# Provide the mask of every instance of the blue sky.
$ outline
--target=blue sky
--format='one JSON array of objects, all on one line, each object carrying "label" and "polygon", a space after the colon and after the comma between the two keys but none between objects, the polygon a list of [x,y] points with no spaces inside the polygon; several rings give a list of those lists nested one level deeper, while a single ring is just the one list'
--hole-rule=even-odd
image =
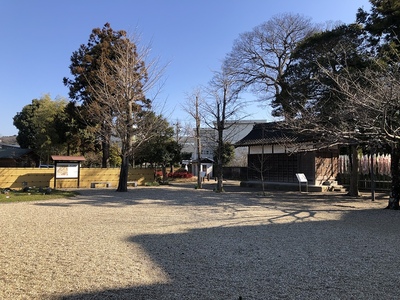
[{"label": "blue sky", "polygon": [[[185,122],[190,121],[190,116],[181,109],[181,105],[195,88],[206,84],[212,78],[212,71],[219,70],[221,61],[231,49],[234,40],[242,33],[248,31],[279,13],[298,13],[310,18],[316,23],[331,21],[353,22],[358,8],[363,7],[368,10],[370,6],[368,0],[284,0],[277,1],[267,0],[136,0],[71,0],[67,1],[49,0],[0,0],[0,34],[2,40],[0,50],[0,137],[19,133],[13,125],[12,118],[34,99],[49,93],[54,100],[57,96],[68,98],[68,90],[63,84],[62,77],[70,77],[68,66],[72,52],[77,50],[81,44],[86,43],[93,28],[102,27],[107,21],[114,30],[123,30],[140,33],[143,44],[151,43],[152,56],[159,57],[162,65],[168,64],[164,74],[164,85],[158,99],[159,103],[165,103],[164,114],[172,123],[178,120]],[[271,120],[268,108],[249,107],[249,113],[255,113],[249,118]]]}]

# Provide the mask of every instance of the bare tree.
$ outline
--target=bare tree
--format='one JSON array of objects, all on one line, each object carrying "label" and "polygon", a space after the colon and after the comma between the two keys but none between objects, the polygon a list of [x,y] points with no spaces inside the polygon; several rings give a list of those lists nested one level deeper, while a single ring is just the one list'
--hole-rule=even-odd
[{"label": "bare tree", "polygon": [[292,63],[286,70],[282,82],[283,88],[279,96],[287,105],[285,109],[285,125],[300,133],[308,133],[314,136],[314,148],[324,148],[340,144],[349,145],[352,170],[349,194],[353,196],[358,196],[358,177],[357,148],[362,141],[362,135],[357,131],[359,127],[357,123],[369,115],[368,110],[359,110],[352,106],[346,94],[341,91],[333,77],[351,76],[356,79],[360,70],[366,69],[370,64],[371,59],[362,49],[362,28],[356,24],[341,25],[329,31],[320,32],[306,39],[297,47],[292,56]]},{"label": "bare tree", "polygon": [[343,101],[341,112],[337,114],[337,118],[351,119],[353,121],[351,127],[344,128],[343,134],[355,138],[367,144],[373,152],[376,147],[382,147],[387,145],[391,148],[392,158],[392,187],[391,196],[388,204],[388,208],[399,209],[400,189],[400,171],[399,167],[400,153],[399,145],[400,137],[400,118],[399,114],[400,106],[400,67],[398,63],[382,64],[378,61],[368,69],[362,71],[356,72],[345,69],[340,76],[332,73],[332,71],[321,66],[321,68],[336,84],[338,90],[343,94],[346,101]]},{"label": "bare tree", "polygon": [[182,123],[181,121],[177,120],[175,124],[175,130],[176,140],[182,147],[186,145],[193,137],[193,126],[190,122],[186,122]]},{"label": "bare tree", "polygon": [[146,47],[142,49],[138,50],[135,38],[124,37],[116,41],[113,45],[113,50],[116,57],[112,60],[100,60],[100,67],[96,72],[96,76],[87,79],[91,87],[92,92],[98,101],[88,103],[88,110],[94,119],[103,120],[106,126],[99,124],[99,127],[105,127],[110,129],[112,136],[116,137],[121,146],[121,151],[122,163],[117,191],[127,191],[127,183],[129,164],[129,159],[142,144],[149,140],[156,131],[160,118],[157,118],[152,110],[152,102],[144,96],[153,88],[160,78],[162,72],[158,68],[156,60],[148,61],[149,53],[150,48]]},{"label": "bare tree", "polygon": [[[87,44],[82,44],[77,51],[74,51],[71,57],[71,64],[69,67],[72,77],[63,79],[65,85],[69,87],[69,95],[73,103],[77,101],[81,103],[80,112],[84,114],[83,110],[93,102],[97,101],[91,87],[97,75],[96,74],[101,64],[106,60],[113,60],[115,56],[113,50],[113,46],[121,39],[125,38],[127,34],[125,30],[114,31],[108,22],[101,28],[94,28],[91,33]],[[109,164],[111,136],[111,129],[106,127],[106,122],[92,118],[90,119],[82,115],[82,123],[86,123],[87,130],[92,131],[91,127],[99,124],[103,125],[101,134],[95,136],[101,140],[102,150],[102,167],[107,168]],[[96,128],[98,134],[100,129]]]},{"label": "bare tree", "polygon": [[200,189],[202,188],[202,179],[200,174],[201,172],[201,136],[200,132],[201,122],[201,115],[200,106],[203,101],[202,94],[200,88],[198,88],[193,91],[191,95],[188,95],[186,103],[183,105],[183,109],[194,119],[195,123],[195,136],[196,144],[197,166],[197,188]]},{"label": "bare tree", "polygon": [[227,166],[234,167],[247,167],[248,163],[248,159],[247,158],[248,154],[248,150],[245,148],[236,148],[235,151],[233,159],[227,165]]},{"label": "bare tree", "polygon": [[217,170],[217,185],[216,192],[223,192],[223,165],[224,161],[222,156],[224,152],[224,144],[226,141],[226,137],[224,137],[224,132],[236,124],[235,122],[227,122],[227,120],[239,120],[239,117],[245,104],[239,97],[239,90],[236,85],[237,81],[225,70],[220,72],[216,72],[209,86],[209,101],[203,103],[203,107],[205,122],[209,127],[216,130],[217,158],[216,164]]},{"label": "bare tree", "polygon": [[261,154],[257,154],[257,159],[256,161],[252,161],[249,167],[259,174],[262,186],[262,195],[264,196],[266,195],[265,190],[265,178],[264,173],[270,169],[270,167],[268,164],[267,157],[265,154],[265,146],[266,146],[264,138],[265,134],[265,126],[261,124],[262,133],[261,137],[262,135]]},{"label": "bare tree", "polygon": [[319,145],[349,144],[351,148],[352,173],[349,193],[353,196],[358,195],[357,182],[358,173],[357,146],[362,145],[369,148],[371,152],[375,152],[377,148],[391,147],[392,157],[392,190],[388,208],[399,208],[400,188],[400,176],[399,165],[400,153],[398,143],[400,139],[400,120],[399,116],[400,102],[400,68],[397,63],[380,61],[365,57],[361,61],[359,56],[355,58],[354,52],[336,42],[335,60],[331,58],[325,53],[322,59],[314,59],[313,62],[319,71],[313,74],[311,83],[320,90],[325,89],[327,97],[320,97],[317,102],[312,97],[307,101],[292,120],[286,120],[286,125],[292,128],[296,128],[298,132],[304,132],[313,133],[320,141]]},{"label": "bare tree", "polygon": [[291,14],[287,13],[272,17],[270,20],[254,28],[252,31],[243,33],[239,37],[234,43],[233,48],[224,61],[224,66],[230,73],[234,75],[236,81],[240,84],[242,89],[249,88],[262,98],[259,100],[273,100],[273,105],[276,109],[283,105],[276,97],[281,92],[281,80],[286,68],[291,62],[291,55],[298,43],[308,36],[316,32],[316,29],[311,23],[310,19],[297,14]]}]

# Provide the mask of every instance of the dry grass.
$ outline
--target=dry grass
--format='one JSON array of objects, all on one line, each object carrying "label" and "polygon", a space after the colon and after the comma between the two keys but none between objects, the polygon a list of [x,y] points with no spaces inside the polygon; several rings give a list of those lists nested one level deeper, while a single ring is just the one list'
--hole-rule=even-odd
[{"label": "dry grass", "polygon": [[5,202],[21,202],[30,201],[49,200],[76,196],[77,193],[73,191],[57,190],[50,189],[46,188],[42,189],[38,188],[32,188],[25,191],[21,190],[17,190],[3,189],[0,195],[0,203]]}]

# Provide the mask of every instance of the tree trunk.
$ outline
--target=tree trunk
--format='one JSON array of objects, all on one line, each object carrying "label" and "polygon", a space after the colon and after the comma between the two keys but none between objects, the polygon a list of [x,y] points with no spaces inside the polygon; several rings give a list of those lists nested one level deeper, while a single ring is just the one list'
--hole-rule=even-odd
[{"label": "tree trunk", "polygon": [[359,166],[357,149],[356,145],[351,145],[350,148],[351,151],[350,156],[351,167],[350,182],[349,192],[348,195],[353,197],[357,197],[359,196],[358,183],[359,176],[358,171],[358,164]]},{"label": "tree trunk", "polygon": [[388,206],[385,208],[389,209],[393,209],[397,210],[399,209],[400,187],[400,172],[399,165],[400,153],[399,148],[395,144],[392,149],[391,158],[391,173],[392,177],[391,190],[391,195],[389,198]]},{"label": "tree trunk", "polygon": [[127,156],[122,156],[122,161],[120,169],[119,180],[118,185],[117,192],[126,192],[128,191],[127,186],[128,177],[129,169],[129,160]]},{"label": "tree trunk", "polygon": [[371,195],[372,201],[375,201],[375,191],[376,187],[375,180],[375,172],[374,161],[375,149],[372,149],[371,154],[370,161],[370,165],[371,183]]},{"label": "tree trunk", "polygon": [[102,168],[107,168],[109,165],[110,147],[109,142],[105,140],[103,140],[102,143]]},{"label": "tree trunk", "polygon": [[166,163],[165,161],[162,165],[162,176],[163,174],[162,182],[165,183],[167,182],[167,177],[168,179],[167,174],[166,167]]},{"label": "tree trunk", "polygon": [[[132,103],[133,102],[129,101],[127,108],[128,113],[126,117],[126,122],[127,126],[125,134],[126,139],[122,142],[121,153],[122,160],[121,165],[118,185],[117,192],[127,192],[128,190],[127,185],[129,169],[129,158],[132,153],[133,119]],[[110,136],[108,136],[108,142],[110,141]],[[110,145],[108,144],[108,151]]]},{"label": "tree trunk", "polygon": [[202,188],[202,184],[201,171],[201,147],[200,128],[200,118],[198,108],[198,97],[196,97],[196,118],[195,116],[196,122],[196,133],[197,153],[197,157],[198,161],[197,170],[198,175],[197,184],[197,188],[200,189]]},{"label": "tree trunk", "polygon": [[197,182],[197,188],[200,189],[202,188],[202,184],[201,171],[201,161],[202,160],[198,159],[197,170],[198,175]]},{"label": "tree trunk", "polygon": [[218,145],[217,166],[218,170],[217,171],[218,173],[217,178],[218,178],[217,182],[217,186],[216,191],[219,192],[223,192],[223,161],[222,156],[224,151],[223,146],[224,148],[223,139],[223,130],[221,125],[219,129],[218,127]]},{"label": "tree trunk", "polygon": [[[262,186],[262,195],[264,196],[266,195],[265,190],[264,176],[265,166],[265,160],[264,147],[264,143],[262,146],[262,154],[261,159],[260,174]],[[264,134],[263,135],[264,137]]]},{"label": "tree trunk", "polygon": [[221,163],[217,162],[217,166],[216,164],[217,170],[216,169],[217,179],[217,183],[216,192],[224,192],[223,185],[223,167]]},{"label": "tree trunk", "polygon": [[109,167],[110,147],[110,141],[111,133],[110,128],[106,127],[108,126],[104,124],[102,124],[102,130],[101,128],[102,136],[102,168],[107,168]]}]

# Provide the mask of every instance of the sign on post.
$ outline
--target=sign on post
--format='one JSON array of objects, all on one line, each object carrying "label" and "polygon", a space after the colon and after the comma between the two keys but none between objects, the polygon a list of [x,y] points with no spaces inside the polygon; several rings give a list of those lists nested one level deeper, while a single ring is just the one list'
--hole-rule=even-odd
[{"label": "sign on post", "polygon": [[296,176],[299,183],[299,189],[300,193],[302,191],[301,188],[302,183],[305,183],[306,185],[306,192],[308,192],[308,181],[304,173],[296,173]]},{"label": "sign on post", "polygon": [[54,174],[54,189],[56,189],[57,183],[57,179],[77,179],[77,186],[79,189],[80,181],[80,163],[86,159],[82,156],[64,156],[52,155],[52,159],[55,163]]}]

